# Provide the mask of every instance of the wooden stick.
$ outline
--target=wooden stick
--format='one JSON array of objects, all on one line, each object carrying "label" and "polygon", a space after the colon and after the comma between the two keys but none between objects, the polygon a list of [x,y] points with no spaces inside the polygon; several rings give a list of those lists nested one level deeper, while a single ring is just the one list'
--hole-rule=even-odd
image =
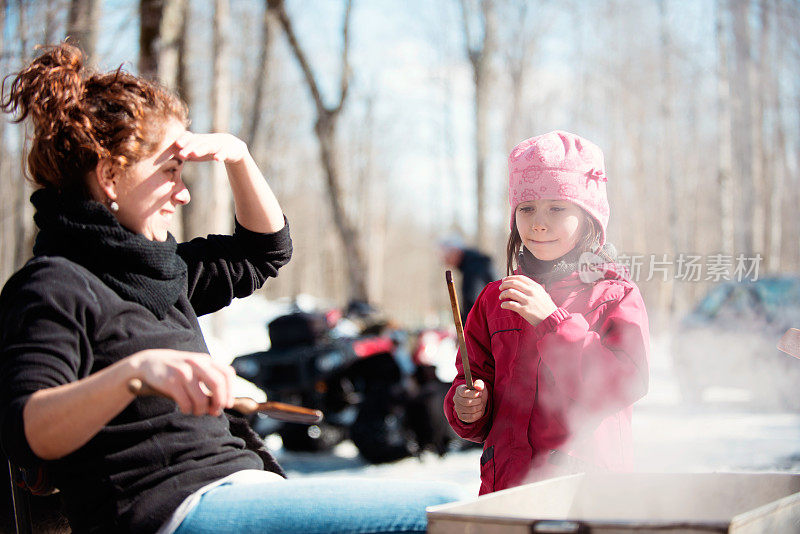
[{"label": "wooden stick", "polygon": [[[249,397],[235,397],[232,409],[244,415],[248,415],[257,412],[263,413],[277,420],[306,424],[315,424],[322,421],[323,415],[321,411],[287,404],[279,402],[269,401],[260,403]],[[156,396],[170,399],[168,395],[156,389],[139,379],[133,378],[128,383],[128,390],[136,396]]]},{"label": "wooden stick", "polygon": [[796,358],[800,358],[800,329],[795,328],[791,328],[786,331],[778,343],[777,348],[782,351]]},{"label": "wooden stick", "polygon": [[446,281],[450,297],[451,305],[459,343],[462,364],[464,372],[466,386],[469,390],[473,388],[473,382],[471,374],[462,323],[459,306],[451,271],[447,269],[446,274]]}]

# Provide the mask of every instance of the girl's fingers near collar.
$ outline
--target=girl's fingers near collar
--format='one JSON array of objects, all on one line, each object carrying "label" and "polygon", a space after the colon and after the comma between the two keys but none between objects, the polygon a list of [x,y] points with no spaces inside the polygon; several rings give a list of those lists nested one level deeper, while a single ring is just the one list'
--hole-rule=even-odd
[{"label": "girl's fingers near collar", "polygon": [[511,280],[505,279],[498,288],[502,291],[513,289],[525,294],[529,294],[532,292],[533,284],[536,283],[529,279],[526,281],[515,279]]},{"label": "girl's fingers near collar", "polygon": [[513,311],[518,311],[523,309],[523,306],[517,302],[512,300],[506,300],[500,303],[500,307],[503,309],[507,309]]},{"label": "girl's fingers near collar", "polygon": [[518,300],[524,299],[528,296],[519,289],[512,287],[510,287],[501,292],[499,296],[500,300]]},{"label": "girl's fingers near collar", "polygon": [[508,284],[519,284],[523,286],[527,286],[536,284],[538,285],[535,281],[527,276],[521,275],[512,275],[502,279],[500,288]]}]

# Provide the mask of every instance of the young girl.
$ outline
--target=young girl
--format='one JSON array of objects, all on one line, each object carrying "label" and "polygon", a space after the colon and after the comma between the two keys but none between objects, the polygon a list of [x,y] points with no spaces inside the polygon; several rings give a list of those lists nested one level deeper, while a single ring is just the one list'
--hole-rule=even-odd
[{"label": "young girl", "polygon": [[[485,444],[481,462],[481,494],[561,474],[590,471],[624,471],[632,469],[631,405],[648,391],[648,321],[642,297],[623,266],[614,263],[614,247],[605,243],[609,213],[603,155],[596,145],[571,133],[556,131],[521,142],[509,156],[509,200],[513,212],[507,250],[507,271],[510,276],[486,286],[468,317],[464,334],[475,388],[467,389],[460,358],[455,359],[458,373],[445,399],[445,412],[452,427],[463,438]],[[590,281],[578,266],[589,258],[594,263]]]}]

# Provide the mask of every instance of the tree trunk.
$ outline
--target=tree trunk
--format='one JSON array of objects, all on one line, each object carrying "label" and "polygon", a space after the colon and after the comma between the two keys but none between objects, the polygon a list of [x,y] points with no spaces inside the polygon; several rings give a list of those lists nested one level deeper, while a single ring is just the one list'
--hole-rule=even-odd
[{"label": "tree trunk", "polygon": [[[180,33],[178,41],[178,59],[176,89],[181,98],[186,104],[191,113],[193,105],[193,94],[189,73],[189,34],[188,29],[191,18],[191,5],[189,1],[181,0]],[[200,235],[194,222],[197,220],[196,214],[199,205],[202,210],[202,203],[191,202],[181,207],[180,212],[181,225],[184,241]],[[199,173],[197,168],[189,168],[183,170],[182,179],[191,192],[199,179]]]},{"label": "tree trunk", "polygon": [[[8,67],[5,55],[5,33],[0,30],[0,62],[0,69],[4,72],[8,72]],[[5,159],[5,136],[7,120],[3,117],[0,121],[0,158]],[[5,28],[6,16],[8,5],[7,0],[0,0],[0,28]]]},{"label": "tree trunk", "polygon": [[[12,167],[5,140],[7,129],[7,120],[3,117],[0,121],[0,179],[0,221],[13,221],[15,194],[15,188],[11,178],[13,174],[9,172]],[[0,229],[0,241],[3,245],[0,249],[0,280],[4,283],[13,271],[15,257],[15,247],[11,246],[14,242],[14,224],[1,224]],[[0,31],[0,71],[5,72],[9,71],[7,59],[5,55],[5,33]],[[5,28],[8,5],[7,0],[0,0],[0,28]]]},{"label": "tree trunk", "polygon": [[475,162],[476,180],[475,184],[476,204],[476,241],[479,247],[483,249],[488,246],[487,239],[488,231],[486,227],[486,177],[489,142],[488,135],[489,79],[490,75],[485,60],[476,61],[475,72]]},{"label": "tree trunk", "polygon": [[158,46],[162,16],[163,0],[140,0],[139,6],[140,14],[139,55],[138,69],[139,75],[148,78],[154,78],[158,76]]},{"label": "tree trunk", "polygon": [[[188,0],[140,0],[139,73],[143,77],[157,80],[171,90],[180,94],[180,79],[182,46],[185,39],[185,23],[188,7]],[[185,207],[180,209],[181,216],[175,219],[171,231],[178,241],[184,240]]]},{"label": "tree trunk", "polygon": [[716,39],[718,55],[717,78],[717,99],[718,147],[717,151],[718,165],[717,180],[720,192],[720,207],[721,237],[720,250],[733,252],[735,247],[735,223],[734,212],[735,192],[732,173],[732,138],[731,93],[728,52],[728,28],[725,21],[729,11],[728,0],[717,0],[716,13]]},{"label": "tree trunk", "polygon": [[[774,142],[769,144],[775,147],[770,155],[765,154],[765,161],[773,161],[769,166],[770,186],[768,217],[768,241],[766,259],[766,267],[769,272],[779,272],[782,264],[781,252],[783,236],[782,222],[783,216],[782,206],[784,197],[785,185],[785,177],[788,171],[787,165],[786,138],[780,84],[779,70],[783,65],[785,58],[784,47],[780,43],[772,47],[776,59],[772,61],[773,55],[766,52],[766,45],[762,57],[762,67],[765,74],[765,81],[768,85],[769,105],[772,109],[775,123]],[[765,20],[762,26],[764,34],[768,34],[767,28],[771,28],[773,41],[779,30],[777,23],[781,20],[783,13],[781,2],[774,2],[773,14],[774,26],[768,26],[769,19]],[[762,8],[766,14],[771,7],[766,2],[762,2]]]},{"label": "tree trunk", "polygon": [[355,227],[351,222],[344,207],[344,196],[340,183],[338,159],[339,149],[335,134],[337,114],[323,114],[316,123],[315,130],[320,146],[320,155],[325,173],[327,189],[335,225],[339,231],[347,260],[348,281],[350,285],[348,289],[349,299],[368,302],[368,297],[366,281],[366,264],[360,243],[361,237]]},{"label": "tree trunk", "polygon": [[766,249],[766,202],[770,198],[766,193],[766,180],[764,172],[764,161],[765,153],[763,129],[764,123],[764,108],[765,92],[760,85],[765,81],[764,66],[767,41],[767,6],[763,0],[760,2],[761,12],[760,23],[759,50],[759,55],[756,61],[751,52],[747,70],[748,92],[752,100],[750,108],[750,140],[752,148],[751,171],[752,189],[754,193],[752,221],[753,233],[753,253],[764,253]]},{"label": "tree trunk", "polygon": [[250,120],[246,130],[245,139],[246,143],[251,147],[255,144],[261,123],[264,97],[268,83],[269,65],[273,47],[275,31],[274,32],[275,16],[265,0],[265,5],[261,28],[261,39],[260,43],[258,64],[256,74],[254,81],[254,96],[252,100],[252,108],[250,114]]},{"label": "tree trunk", "polygon": [[[230,128],[230,73],[228,69],[230,56],[230,45],[227,37],[230,29],[230,13],[229,0],[214,0],[214,15],[213,42],[214,46],[212,98],[212,132],[227,132]],[[211,224],[211,231],[216,232],[229,233],[232,228],[232,211],[231,207],[232,199],[226,171],[224,165],[218,163],[213,165],[211,195],[211,209],[207,216]]]},{"label": "tree trunk", "polygon": [[[532,95],[524,92],[529,73],[537,55],[538,45],[544,31],[539,24],[533,25],[534,22],[538,22],[538,17],[528,17],[530,2],[526,0],[513,2],[514,10],[509,12],[513,25],[509,30],[512,37],[503,43],[503,54],[510,84],[510,95],[508,107],[506,111],[505,138],[504,153],[509,153],[515,145],[530,135],[529,125],[535,121],[532,115],[531,106],[525,106],[531,99]],[[532,8],[541,8],[541,2],[537,2]]]},{"label": "tree trunk", "polygon": [[358,150],[355,156],[359,161],[357,189],[360,193],[359,206],[360,215],[359,220],[360,227],[365,229],[365,241],[368,253],[366,257],[368,275],[366,280],[367,292],[370,302],[383,303],[383,290],[385,281],[384,265],[388,212],[385,180],[381,180],[376,174],[374,167],[375,136],[374,119],[374,99],[367,98],[363,120],[358,124],[361,132]]},{"label": "tree trunk", "polygon": [[179,82],[181,67],[181,59],[186,30],[185,23],[188,7],[188,0],[161,0],[161,14],[159,18],[158,43],[156,54],[156,70],[158,78],[165,86],[180,94]]},{"label": "tree trunk", "polygon": [[[185,39],[187,13],[189,8],[189,0],[162,0],[159,27],[156,66],[158,80],[168,88],[182,97],[184,96],[181,92],[181,79]],[[184,214],[187,206],[179,207],[180,217],[175,217],[171,231],[179,242],[184,240],[187,234]],[[193,170],[184,171],[183,177],[187,177]]]},{"label": "tree trunk", "polygon": [[321,162],[325,176],[328,196],[334,222],[343,248],[348,277],[348,286],[347,293],[350,300],[368,301],[366,278],[366,266],[360,232],[352,222],[343,205],[344,199],[339,166],[337,159],[339,150],[336,133],[337,120],[347,98],[349,87],[349,25],[351,9],[351,0],[346,2],[342,34],[343,44],[341,57],[340,90],[339,103],[333,107],[328,107],[323,103],[318,84],[294,31],[293,25],[285,8],[283,0],[269,0],[269,8],[273,10],[281,24],[294,56],[298,63],[315,104],[317,116],[315,127],[315,132],[319,145]]},{"label": "tree trunk", "polygon": [[[666,185],[667,223],[670,248],[673,258],[682,251],[680,239],[682,220],[678,211],[678,195],[681,189],[674,168],[674,134],[675,124],[672,99],[673,91],[671,49],[671,41],[666,0],[659,0],[660,28],[661,74],[661,87],[662,91],[661,114],[662,140],[660,170],[662,183]],[[666,282],[669,288],[666,300],[668,319],[673,317],[680,298],[677,294],[674,278]]]},{"label": "tree trunk", "polygon": [[[33,212],[29,199],[32,189],[23,172],[17,172],[14,177],[16,187],[14,212],[15,216],[14,224],[15,228],[14,269],[20,268],[31,255],[33,240],[35,233],[34,225],[32,220]],[[17,4],[18,10],[18,28],[21,51],[20,63],[24,65],[29,59],[28,17],[27,4],[26,0],[18,0]],[[18,146],[25,146],[25,128],[17,128],[20,137]]]},{"label": "tree trunk", "polygon": [[147,78],[156,78],[167,87],[180,93],[181,86],[180,79],[182,53],[185,53],[186,25],[189,7],[189,0],[140,0],[139,7],[140,11],[139,58],[138,70],[140,75]]},{"label": "tree trunk", "polygon": [[49,44],[54,42],[55,39],[57,19],[61,10],[60,2],[57,0],[47,0],[47,6],[45,12],[45,21],[43,39],[43,43]]},{"label": "tree trunk", "polygon": [[744,223],[737,226],[737,252],[750,256],[754,251],[754,221],[756,192],[754,188],[755,181],[752,176],[753,164],[752,133],[753,129],[752,120],[753,114],[751,110],[753,99],[750,93],[751,82],[749,74],[752,62],[750,25],[749,20],[749,0],[732,0],[731,7],[733,18],[733,29],[735,52],[736,72],[743,74],[732,78],[732,114],[734,167],[736,171],[735,182],[739,189],[737,196],[743,200],[741,209],[736,209]]},{"label": "tree trunk", "polygon": [[472,67],[475,90],[474,97],[475,129],[475,183],[476,205],[476,243],[481,248],[489,248],[486,215],[486,205],[487,193],[485,185],[489,150],[489,117],[491,78],[491,63],[495,48],[496,36],[496,21],[493,0],[481,0],[479,17],[482,30],[473,35],[470,26],[471,15],[464,0],[461,0],[462,17],[464,26],[464,34],[468,57]]},{"label": "tree trunk", "polygon": [[91,63],[96,53],[96,47],[98,35],[98,28],[100,16],[100,0],[72,0],[70,6],[68,18],[67,34],[71,42],[81,48],[86,55]]}]

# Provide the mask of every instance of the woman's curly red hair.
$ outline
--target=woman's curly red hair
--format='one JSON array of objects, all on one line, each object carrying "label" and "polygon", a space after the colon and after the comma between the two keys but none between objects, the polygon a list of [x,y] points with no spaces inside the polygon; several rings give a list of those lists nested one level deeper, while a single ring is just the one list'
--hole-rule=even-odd
[{"label": "woman's curly red hair", "polygon": [[102,159],[109,158],[120,170],[153,153],[161,141],[165,124],[171,118],[186,124],[188,115],[185,104],[174,94],[159,84],[135,76],[119,68],[107,73],[96,73],[85,66],[82,51],[73,45],[64,43],[43,48],[44,52],[19,72],[5,77],[2,83],[0,106],[5,112],[15,114],[14,122],[21,122],[28,118],[33,126],[33,136],[27,160],[30,177],[37,185],[61,190],[77,188],[87,194],[86,177]]}]

